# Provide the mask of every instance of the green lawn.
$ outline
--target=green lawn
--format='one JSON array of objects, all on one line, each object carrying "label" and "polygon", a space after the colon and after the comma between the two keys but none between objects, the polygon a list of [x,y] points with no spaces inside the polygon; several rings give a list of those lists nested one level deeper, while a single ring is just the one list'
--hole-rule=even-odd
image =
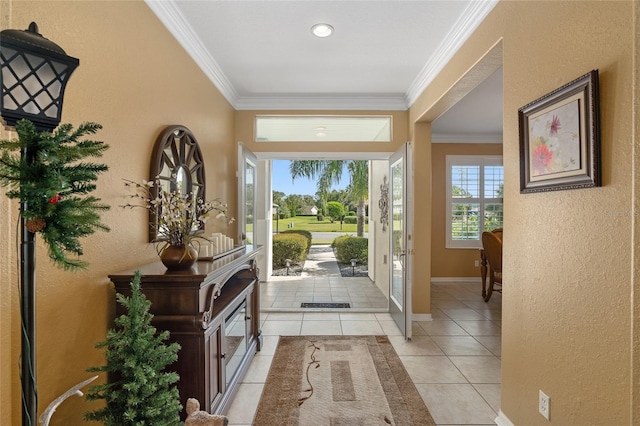
[{"label": "green lawn", "polygon": [[[339,221],[332,223],[327,219],[323,221],[318,221],[316,216],[298,216],[292,218],[280,219],[278,222],[278,230],[281,232],[289,229],[306,230],[313,232],[344,232],[351,233],[355,236],[357,232],[357,225],[343,223],[342,227]],[[324,244],[331,243],[332,239],[329,241],[317,241],[314,239],[313,244]],[[276,222],[275,219],[272,225],[275,233],[276,227]],[[368,225],[365,224],[364,232],[368,232]],[[287,226],[293,222],[293,228]]]}]

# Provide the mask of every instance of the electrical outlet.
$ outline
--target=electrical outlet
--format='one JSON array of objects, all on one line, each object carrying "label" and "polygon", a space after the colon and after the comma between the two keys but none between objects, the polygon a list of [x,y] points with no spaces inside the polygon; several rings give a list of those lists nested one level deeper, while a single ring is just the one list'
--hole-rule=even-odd
[{"label": "electrical outlet", "polygon": [[475,267],[479,267],[480,266],[479,264],[479,260],[475,260],[475,264],[474,262]]},{"label": "electrical outlet", "polygon": [[544,416],[547,420],[550,420],[550,398],[541,390],[539,390],[539,410],[540,414]]}]

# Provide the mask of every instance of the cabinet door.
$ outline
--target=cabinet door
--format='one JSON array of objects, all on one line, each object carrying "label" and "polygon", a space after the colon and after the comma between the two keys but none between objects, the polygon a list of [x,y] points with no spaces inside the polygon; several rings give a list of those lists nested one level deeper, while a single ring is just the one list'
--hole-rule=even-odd
[{"label": "cabinet door", "polygon": [[222,352],[222,330],[221,323],[213,325],[206,333],[205,342],[205,368],[206,372],[205,381],[205,393],[208,404],[209,412],[214,413],[221,400],[223,389]]}]

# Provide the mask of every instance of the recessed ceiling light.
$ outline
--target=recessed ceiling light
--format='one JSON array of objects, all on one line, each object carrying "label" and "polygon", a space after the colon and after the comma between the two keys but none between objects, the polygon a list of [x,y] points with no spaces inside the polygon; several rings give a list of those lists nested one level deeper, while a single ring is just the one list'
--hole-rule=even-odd
[{"label": "recessed ceiling light", "polygon": [[322,38],[328,37],[333,34],[334,29],[331,25],[323,23],[314,24],[311,28],[312,33],[316,36]]}]

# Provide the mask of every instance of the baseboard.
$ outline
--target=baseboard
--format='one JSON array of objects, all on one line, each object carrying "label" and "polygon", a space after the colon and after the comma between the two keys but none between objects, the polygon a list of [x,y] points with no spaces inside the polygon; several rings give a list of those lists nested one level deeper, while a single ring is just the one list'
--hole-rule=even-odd
[{"label": "baseboard", "polygon": [[500,410],[498,414],[498,415],[494,421],[498,426],[515,426],[501,410]]},{"label": "baseboard", "polygon": [[431,314],[412,314],[412,321],[432,321],[432,319],[433,319]]},{"label": "baseboard", "polygon": [[431,277],[431,283],[481,283],[481,277]]}]

